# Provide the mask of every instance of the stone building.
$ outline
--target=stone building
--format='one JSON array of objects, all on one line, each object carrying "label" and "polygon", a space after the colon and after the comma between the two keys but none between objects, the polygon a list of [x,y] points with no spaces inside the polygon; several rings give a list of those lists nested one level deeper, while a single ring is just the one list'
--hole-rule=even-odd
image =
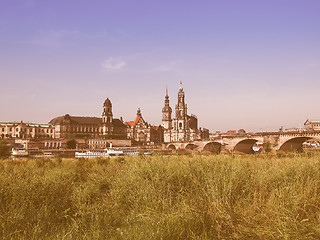
[{"label": "stone building", "polygon": [[307,131],[320,131],[320,120],[310,120],[308,118],[304,124],[305,127]]},{"label": "stone building", "polygon": [[138,143],[144,143],[142,144],[151,143],[156,143],[163,142],[163,128],[160,126],[153,126],[149,124],[143,119],[140,108],[138,108],[137,113],[137,115],[134,121],[126,122],[125,124],[127,127],[127,138],[132,140]]},{"label": "stone building", "polygon": [[99,136],[103,136],[111,138],[126,138],[126,128],[121,119],[117,119],[113,118],[112,107],[111,101],[107,98],[104,103],[103,106],[102,118],[94,117],[86,117],[70,116],[68,113],[64,116],[56,117],[49,122],[54,126],[55,130],[56,138],[81,138],[86,137],[95,138]]},{"label": "stone building", "polygon": [[198,129],[198,120],[196,116],[192,114],[190,115],[187,114],[187,105],[185,102],[185,94],[182,86],[182,82],[180,82],[180,87],[178,93],[178,102],[175,107],[175,117],[173,120],[171,114],[172,114],[172,110],[169,104],[169,97],[166,89],[165,104],[162,110],[162,125],[164,129],[164,142],[185,142],[190,141],[201,140],[203,136],[208,137],[208,132],[207,128],[202,134],[202,130]]},{"label": "stone building", "polygon": [[105,139],[98,138],[94,139],[88,139],[87,142],[87,147],[91,150],[101,150],[110,147],[110,146],[115,147],[131,147],[132,143],[133,142],[129,139]]},{"label": "stone building", "polygon": [[53,125],[51,124],[43,124],[29,123],[25,123],[21,121],[22,122],[0,122],[0,138],[7,138],[5,139],[12,138],[22,138],[26,139],[35,138],[55,138],[55,129]]}]

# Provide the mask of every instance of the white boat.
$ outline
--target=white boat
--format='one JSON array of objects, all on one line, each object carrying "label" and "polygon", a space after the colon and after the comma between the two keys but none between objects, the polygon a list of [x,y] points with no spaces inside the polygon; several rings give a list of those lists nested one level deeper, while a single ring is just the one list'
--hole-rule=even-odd
[{"label": "white boat", "polygon": [[139,150],[135,147],[122,147],[118,149],[122,150],[124,155],[127,156],[135,156],[139,155]]},{"label": "white boat", "polygon": [[252,146],[252,150],[256,153],[262,152],[263,148],[263,143],[261,142],[257,142]]},{"label": "white boat", "polygon": [[29,153],[26,149],[22,148],[12,148],[12,156],[17,157],[25,157],[29,155]]},{"label": "white boat", "polygon": [[82,158],[93,158],[104,157],[123,156],[135,156],[139,155],[140,152],[139,152],[138,148],[134,147],[111,147],[101,150],[92,150],[80,152],[75,152],[75,157]]},{"label": "white boat", "polygon": [[120,156],[124,155],[123,151],[115,148],[110,148],[100,151],[91,151],[79,152],[75,152],[75,157],[82,158],[94,158],[105,157]]}]

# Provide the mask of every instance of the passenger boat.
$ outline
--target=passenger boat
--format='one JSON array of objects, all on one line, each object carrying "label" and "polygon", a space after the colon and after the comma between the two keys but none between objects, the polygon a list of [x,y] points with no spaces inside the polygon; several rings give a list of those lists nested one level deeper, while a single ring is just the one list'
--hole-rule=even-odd
[{"label": "passenger boat", "polygon": [[258,153],[262,152],[263,148],[263,143],[261,142],[257,142],[252,146],[252,150],[256,153]]},{"label": "passenger boat", "polygon": [[41,149],[35,148],[26,149],[24,148],[12,148],[12,149],[11,153],[13,157],[36,157],[34,158],[43,157],[57,157],[57,155],[56,155],[51,151],[39,150]]},{"label": "passenger boat", "polygon": [[81,152],[75,152],[75,157],[82,158],[93,158],[106,157],[121,156],[125,155],[123,151],[124,150],[122,150],[118,148],[109,148],[99,151],[97,150]]},{"label": "passenger boat", "polygon": [[26,157],[30,154],[29,153],[26,149],[22,148],[12,148],[11,153],[13,157]]},{"label": "passenger boat", "polygon": [[[81,152],[75,152],[75,157],[80,158],[91,158],[106,157],[125,156],[136,156],[140,154],[138,148],[134,147],[111,147],[103,150],[92,150]],[[144,153],[145,155],[150,154],[148,155],[152,154],[148,152],[149,153]]]}]

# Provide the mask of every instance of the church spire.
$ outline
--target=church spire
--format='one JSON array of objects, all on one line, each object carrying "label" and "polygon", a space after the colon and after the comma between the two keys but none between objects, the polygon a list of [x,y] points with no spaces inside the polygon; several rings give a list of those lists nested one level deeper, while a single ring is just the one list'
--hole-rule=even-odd
[{"label": "church spire", "polygon": [[171,116],[172,110],[169,104],[169,97],[168,92],[168,88],[166,85],[166,93],[165,100],[165,104],[162,110],[162,117],[163,127],[166,129],[171,129],[172,127],[172,120]]},{"label": "church spire", "polygon": [[165,106],[169,106],[169,100],[168,89],[166,85],[166,89],[165,102]]},{"label": "church spire", "polygon": [[141,111],[140,106],[137,110],[137,116],[141,117]]}]

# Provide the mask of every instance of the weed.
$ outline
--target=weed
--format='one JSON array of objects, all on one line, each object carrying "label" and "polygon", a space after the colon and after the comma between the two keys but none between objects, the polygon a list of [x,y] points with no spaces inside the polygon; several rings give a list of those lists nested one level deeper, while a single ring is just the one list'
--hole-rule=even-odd
[{"label": "weed", "polygon": [[156,239],[319,239],[320,191],[320,154],[316,153],[278,153],[278,155],[263,154],[259,155],[226,155],[206,156],[196,155],[192,156],[180,155],[174,156],[130,157],[120,157],[108,159],[51,159],[5,160],[0,162],[0,239]]}]

